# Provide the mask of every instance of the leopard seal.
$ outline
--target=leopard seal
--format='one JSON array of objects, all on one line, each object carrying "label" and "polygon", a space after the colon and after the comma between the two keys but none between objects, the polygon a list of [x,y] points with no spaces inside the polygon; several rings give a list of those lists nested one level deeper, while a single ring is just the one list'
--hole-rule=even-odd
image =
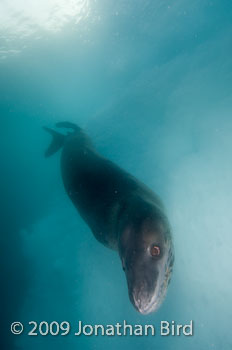
[{"label": "leopard seal", "polygon": [[165,296],[172,272],[174,260],[174,251],[170,226],[161,201],[147,186],[109,160],[105,158],[96,151],[90,139],[82,129],[73,123],[63,122],[56,124],[57,127],[70,130],[63,134],[47,127],[43,128],[53,136],[52,142],[45,154],[47,158],[62,148],[61,161],[61,169],[63,182],[66,192],[81,216],[88,225],[99,242],[112,249],[118,251],[126,276],[130,301],[140,313],[147,314],[157,310]]}]

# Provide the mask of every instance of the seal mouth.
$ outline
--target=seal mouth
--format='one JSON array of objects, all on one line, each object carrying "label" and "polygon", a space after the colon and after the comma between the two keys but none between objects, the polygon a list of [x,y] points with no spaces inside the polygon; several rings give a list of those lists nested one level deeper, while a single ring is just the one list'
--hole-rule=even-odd
[{"label": "seal mouth", "polygon": [[155,286],[153,290],[145,289],[146,285],[143,283],[139,288],[132,287],[134,288],[129,289],[129,293],[130,299],[132,303],[138,312],[145,315],[158,310],[162,303],[166,295],[169,282],[170,282],[170,269],[165,269],[167,270],[160,273]]},{"label": "seal mouth", "polygon": [[135,298],[133,304],[138,312],[144,315],[149,314],[149,313],[157,311],[158,307],[159,309],[160,303],[157,301],[153,302],[155,303],[150,302],[150,303],[144,305],[142,304],[141,303],[140,299],[136,300]]},{"label": "seal mouth", "polygon": [[158,310],[166,293],[160,293],[160,288],[157,288],[155,292],[152,296],[144,295],[140,295],[136,292],[132,292],[132,294],[130,298],[132,302],[132,303],[138,312],[145,315]]}]

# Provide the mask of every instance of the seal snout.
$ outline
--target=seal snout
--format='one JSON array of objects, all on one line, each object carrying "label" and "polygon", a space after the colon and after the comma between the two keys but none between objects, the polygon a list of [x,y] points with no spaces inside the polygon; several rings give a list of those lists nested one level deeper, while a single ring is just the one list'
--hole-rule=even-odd
[{"label": "seal snout", "polygon": [[141,285],[141,287],[139,288],[133,288],[131,295],[132,303],[133,303],[135,307],[140,313],[145,314],[149,313],[150,311],[152,300],[152,296],[147,291],[145,287],[145,285]]}]

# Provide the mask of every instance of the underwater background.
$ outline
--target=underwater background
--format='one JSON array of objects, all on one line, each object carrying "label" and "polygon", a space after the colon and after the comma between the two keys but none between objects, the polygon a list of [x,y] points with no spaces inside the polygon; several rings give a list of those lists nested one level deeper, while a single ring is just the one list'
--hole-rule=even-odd
[{"label": "underwater background", "polygon": [[[232,3],[228,0],[165,1],[157,0],[42,0],[38,1],[6,0],[0,3],[0,269],[1,276],[0,305],[1,350],[80,349],[119,349],[206,350],[231,349],[232,285],[231,253],[232,239]],[[165,204],[172,227],[175,247],[175,260],[174,271],[166,299],[158,312],[146,316],[140,315],[129,302],[126,281],[118,254],[99,244],[78,214],[64,191],[60,173],[59,154],[49,159],[43,157],[51,138],[43,131],[42,126],[52,127],[58,121],[74,121],[89,134],[98,151],[140,179],[160,195]],[[32,321],[69,321],[73,326],[80,320],[89,324],[114,324],[125,320],[131,324],[159,324],[161,320],[173,320],[182,324],[194,320],[194,336],[188,336],[109,337],[99,336],[44,336],[30,337],[25,334],[14,336],[10,334],[10,323],[16,321],[25,323]]]}]

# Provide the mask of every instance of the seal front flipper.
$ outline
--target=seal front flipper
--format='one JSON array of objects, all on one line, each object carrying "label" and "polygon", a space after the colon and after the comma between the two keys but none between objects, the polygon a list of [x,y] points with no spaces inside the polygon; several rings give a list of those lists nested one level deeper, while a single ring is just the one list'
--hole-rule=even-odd
[{"label": "seal front flipper", "polygon": [[49,128],[45,127],[43,127],[44,129],[45,130],[52,135],[52,141],[50,145],[46,151],[45,153],[45,157],[49,157],[55,153],[62,147],[64,143],[65,135],[59,133]]}]

